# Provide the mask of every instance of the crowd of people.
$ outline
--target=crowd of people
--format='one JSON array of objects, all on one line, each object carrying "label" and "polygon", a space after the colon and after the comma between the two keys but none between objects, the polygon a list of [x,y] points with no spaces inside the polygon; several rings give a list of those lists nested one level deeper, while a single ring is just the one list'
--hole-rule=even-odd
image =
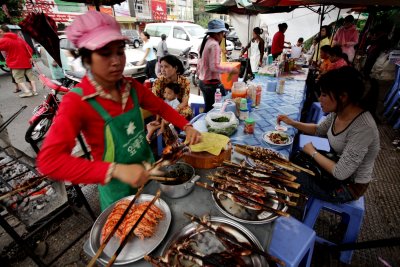
[{"label": "crowd of people", "polygon": [[[201,141],[201,135],[189,122],[194,115],[189,105],[190,81],[183,74],[185,70],[180,59],[168,53],[165,34],[161,36],[156,53],[149,41],[151,37],[148,33],[142,31],[144,57],[138,64],[146,63],[146,76],[155,80],[150,91],[136,80],[122,76],[126,60],[124,52],[126,37],[122,35],[120,27],[113,17],[91,10],[75,19],[66,31],[68,38],[77,48],[86,73],[81,82],[71,92],[64,96],[57,115],[38,156],[37,162],[41,172],[54,178],[79,183],[98,183],[102,210],[121,197],[134,194],[135,188],[146,183],[150,174],[141,162],[154,162],[150,146],[155,134],[161,134],[169,123],[186,132],[186,142],[193,145]],[[307,134],[322,136],[327,136],[332,149],[339,157],[335,161],[317,150],[311,143],[304,146],[303,152],[311,157],[329,176],[319,180],[305,175],[297,177],[303,192],[331,202],[347,202],[358,198],[363,195],[371,179],[373,164],[379,150],[379,135],[373,117],[362,104],[362,97],[365,89],[361,75],[351,65],[354,58],[354,47],[359,40],[353,16],[347,16],[342,27],[332,36],[330,26],[323,26],[308,52],[304,48],[304,39],[300,37],[293,46],[284,39],[288,26],[285,22],[278,25],[278,31],[272,38],[271,53],[274,60],[281,56],[285,49],[292,49],[293,54],[308,53],[311,64],[315,66],[319,73],[316,79],[320,88],[319,100],[323,111],[329,114],[319,124],[298,122],[283,114],[277,117],[278,125],[282,122],[294,127]],[[221,73],[238,74],[238,69],[221,65],[226,54],[226,34],[230,28],[222,20],[212,19],[209,23],[199,51],[198,70],[199,86],[204,98],[206,112],[212,110],[217,89],[225,96],[225,90],[220,78]],[[17,90],[23,90],[21,98],[37,94],[31,65],[32,50],[23,40],[2,26],[0,30],[0,50],[5,51],[8,65],[12,70],[12,75],[17,85]],[[254,27],[250,41],[242,50],[241,55],[247,52],[252,71],[256,73],[263,64],[269,43],[263,27]],[[81,131],[91,149],[92,160],[70,156],[77,136]],[[146,109],[155,115],[155,119],[145,126],[140,108]],[[24,83],[26,77],[31,84],[31,90]]]}]

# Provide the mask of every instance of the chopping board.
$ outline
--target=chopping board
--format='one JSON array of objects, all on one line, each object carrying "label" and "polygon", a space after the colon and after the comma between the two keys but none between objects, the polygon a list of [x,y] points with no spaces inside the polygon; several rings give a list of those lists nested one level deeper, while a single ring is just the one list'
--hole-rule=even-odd
[{"label": "chopping board", "polygon": [[208,152],[193,152],[184,154],[183,158],[183,161],[197,169],[210,169],[215,168],[222,165],[223,160],[228,160],[228,162],[231,158],[232,145],[229,143],[226,150],[222,150],[220,154],[216,156]]}]

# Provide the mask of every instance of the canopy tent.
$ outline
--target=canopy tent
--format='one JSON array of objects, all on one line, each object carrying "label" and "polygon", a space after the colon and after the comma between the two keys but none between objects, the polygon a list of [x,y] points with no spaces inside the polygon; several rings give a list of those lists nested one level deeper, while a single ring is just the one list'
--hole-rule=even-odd
[{"label": "canopy tent", "polygon": [[287,6],[293,6],[297,7],[297,6],[320,5],[334,5],[340,8],[359,6],[389,6],[396,7],[400,6],[400,0],[258,0],[254,5],[267,7],[270,6],[278,6],[282,7]]},{"label": "canopy tent", "polygon": [[64,1],[71,2],[88,4],[89,5],[93,5],[95,6],[97,11],[100,11],[100,7],[101,5],[110,6],[117,4],[119,4],[127,0],[62,0]]}]

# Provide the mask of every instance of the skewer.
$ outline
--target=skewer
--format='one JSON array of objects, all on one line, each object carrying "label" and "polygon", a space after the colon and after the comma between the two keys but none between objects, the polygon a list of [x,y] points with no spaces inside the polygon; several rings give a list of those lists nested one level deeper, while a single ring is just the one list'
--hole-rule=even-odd
[{"label": "skewer", "polygon": [[24,186],[23,186],[12,191],[4,194],[0,196],[0,201],[5,199],[19,192],[24,191],[34,186],[39,185],[37,184],[47,178],[45,177],[47,176],[41,176],[37,177],[34,178],[37,178],[33,181]]},{"label": "skewer", "polygon": [[177,178],[169,177],[154,176],[150,176],[149,179],[152,180],[160,181],[165,182],[171,182],[179,180]]},{"label": "skewer", "polygon": [[294,167],[299,169],[313,176],[315,176],[315,173],[312,171],[308,169],[302,167],[298,165],[291,162],[289,163]]},{"label": "skewer", "polygon": [[225,194],[229,194],[233,196],[262,207],[262,209],[267,211],[275,213],[281,216],[289,217],[290,216],[288,213],[278,210],[277,210],[266,205],[253,200],[248,198],[234,193],[227,190],[222,189],[213,187],[206,183],[196,182],[196,186],[197,185],[213,192],[217,191],[221,192]]},{"label": "skewer", "polygon": [[270,260],[282,266],[285,266],[285,262],[271,255],[264,251],[250,245],[246,243],[241,242],[237,240],[231,236],[223,233],[224,232],[219,232],[210,225],[212,223],[206,223],[202,221],[201,220],[201,219],[194,215],[184,212],[184,215],[190,218],[191,221],[199,224],[211,231],[218,236],[219,235],[228,240],[236,245],[238,245],[250,250],[255,253],[265,257],[268,260]]},{"label": "skewer", "polygon": [[253,173],[259,173],[267,176],[267,177],[275,180],[285,184],[285,186],[292,187],[290,188],[298,189],[300,186],[300,184],[287,180],[282,177],[279,177],[270,173],[266,171],[260,170],[255,170],[252,168],[247,167],[238,165],[234,163],[228,161],[224,161],[223,164],[224,165],[241,169],[247,170]]},{"label": "skewer", "polygon": [[[281,203],[283,203],[292,206],[297,206],[297,203],[276,197],[268,193],[268,192],[263,186],[264,190],[262,192],[256,190],[250,186],[248,186],[246,187],[247,186],[243,184],[241,185],[247,188],[246,189],[245,191],[246,191],[252,194],[252,193],[257,194],[257,196],[267,197],[273,200],[275,200]],[[221,177],[207,176],[206,178],[218,184],[225,185],[223,184],[227,184],[228,180],[225,180],[227,179]],[[231,186],[234,187],[234,185]]]},{"label": "skewer", "polygon": [[121,216],[118,221],[115,225],[112,230],[101,245],[97,251],[95,255],[91,260],[87,266],[90,267],[95,265],[96,261],[99,257],[103,251],[109,241],[118,229],[121,224],[129,212],[137,198],[139,197],[142,192],[145,186],[141,186],[138,190],[133,199],[132,199],[122,215]]},{"label": "skewer", "polygon": [[111,267],[122,250],[130,238],[134,231],[146,214],[147,212],[150,208],[160,196],[161,192],[159,189],[156,194],[150,203],[148,204],[143,212],[135,223],[131,228],[128,234],[122,239],[120,244],[118,248],[114,254],[111,258],[107,265],[107,267]]}]

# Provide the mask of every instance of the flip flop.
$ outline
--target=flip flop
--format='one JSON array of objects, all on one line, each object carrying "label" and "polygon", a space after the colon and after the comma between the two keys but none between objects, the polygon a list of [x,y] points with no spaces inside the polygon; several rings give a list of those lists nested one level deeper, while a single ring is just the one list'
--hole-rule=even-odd
[{"label": "flip flop", "polygon": [[19,90],[14,90],[13,93],[18,93],[22,91],[23,90],[17,89]]}]

